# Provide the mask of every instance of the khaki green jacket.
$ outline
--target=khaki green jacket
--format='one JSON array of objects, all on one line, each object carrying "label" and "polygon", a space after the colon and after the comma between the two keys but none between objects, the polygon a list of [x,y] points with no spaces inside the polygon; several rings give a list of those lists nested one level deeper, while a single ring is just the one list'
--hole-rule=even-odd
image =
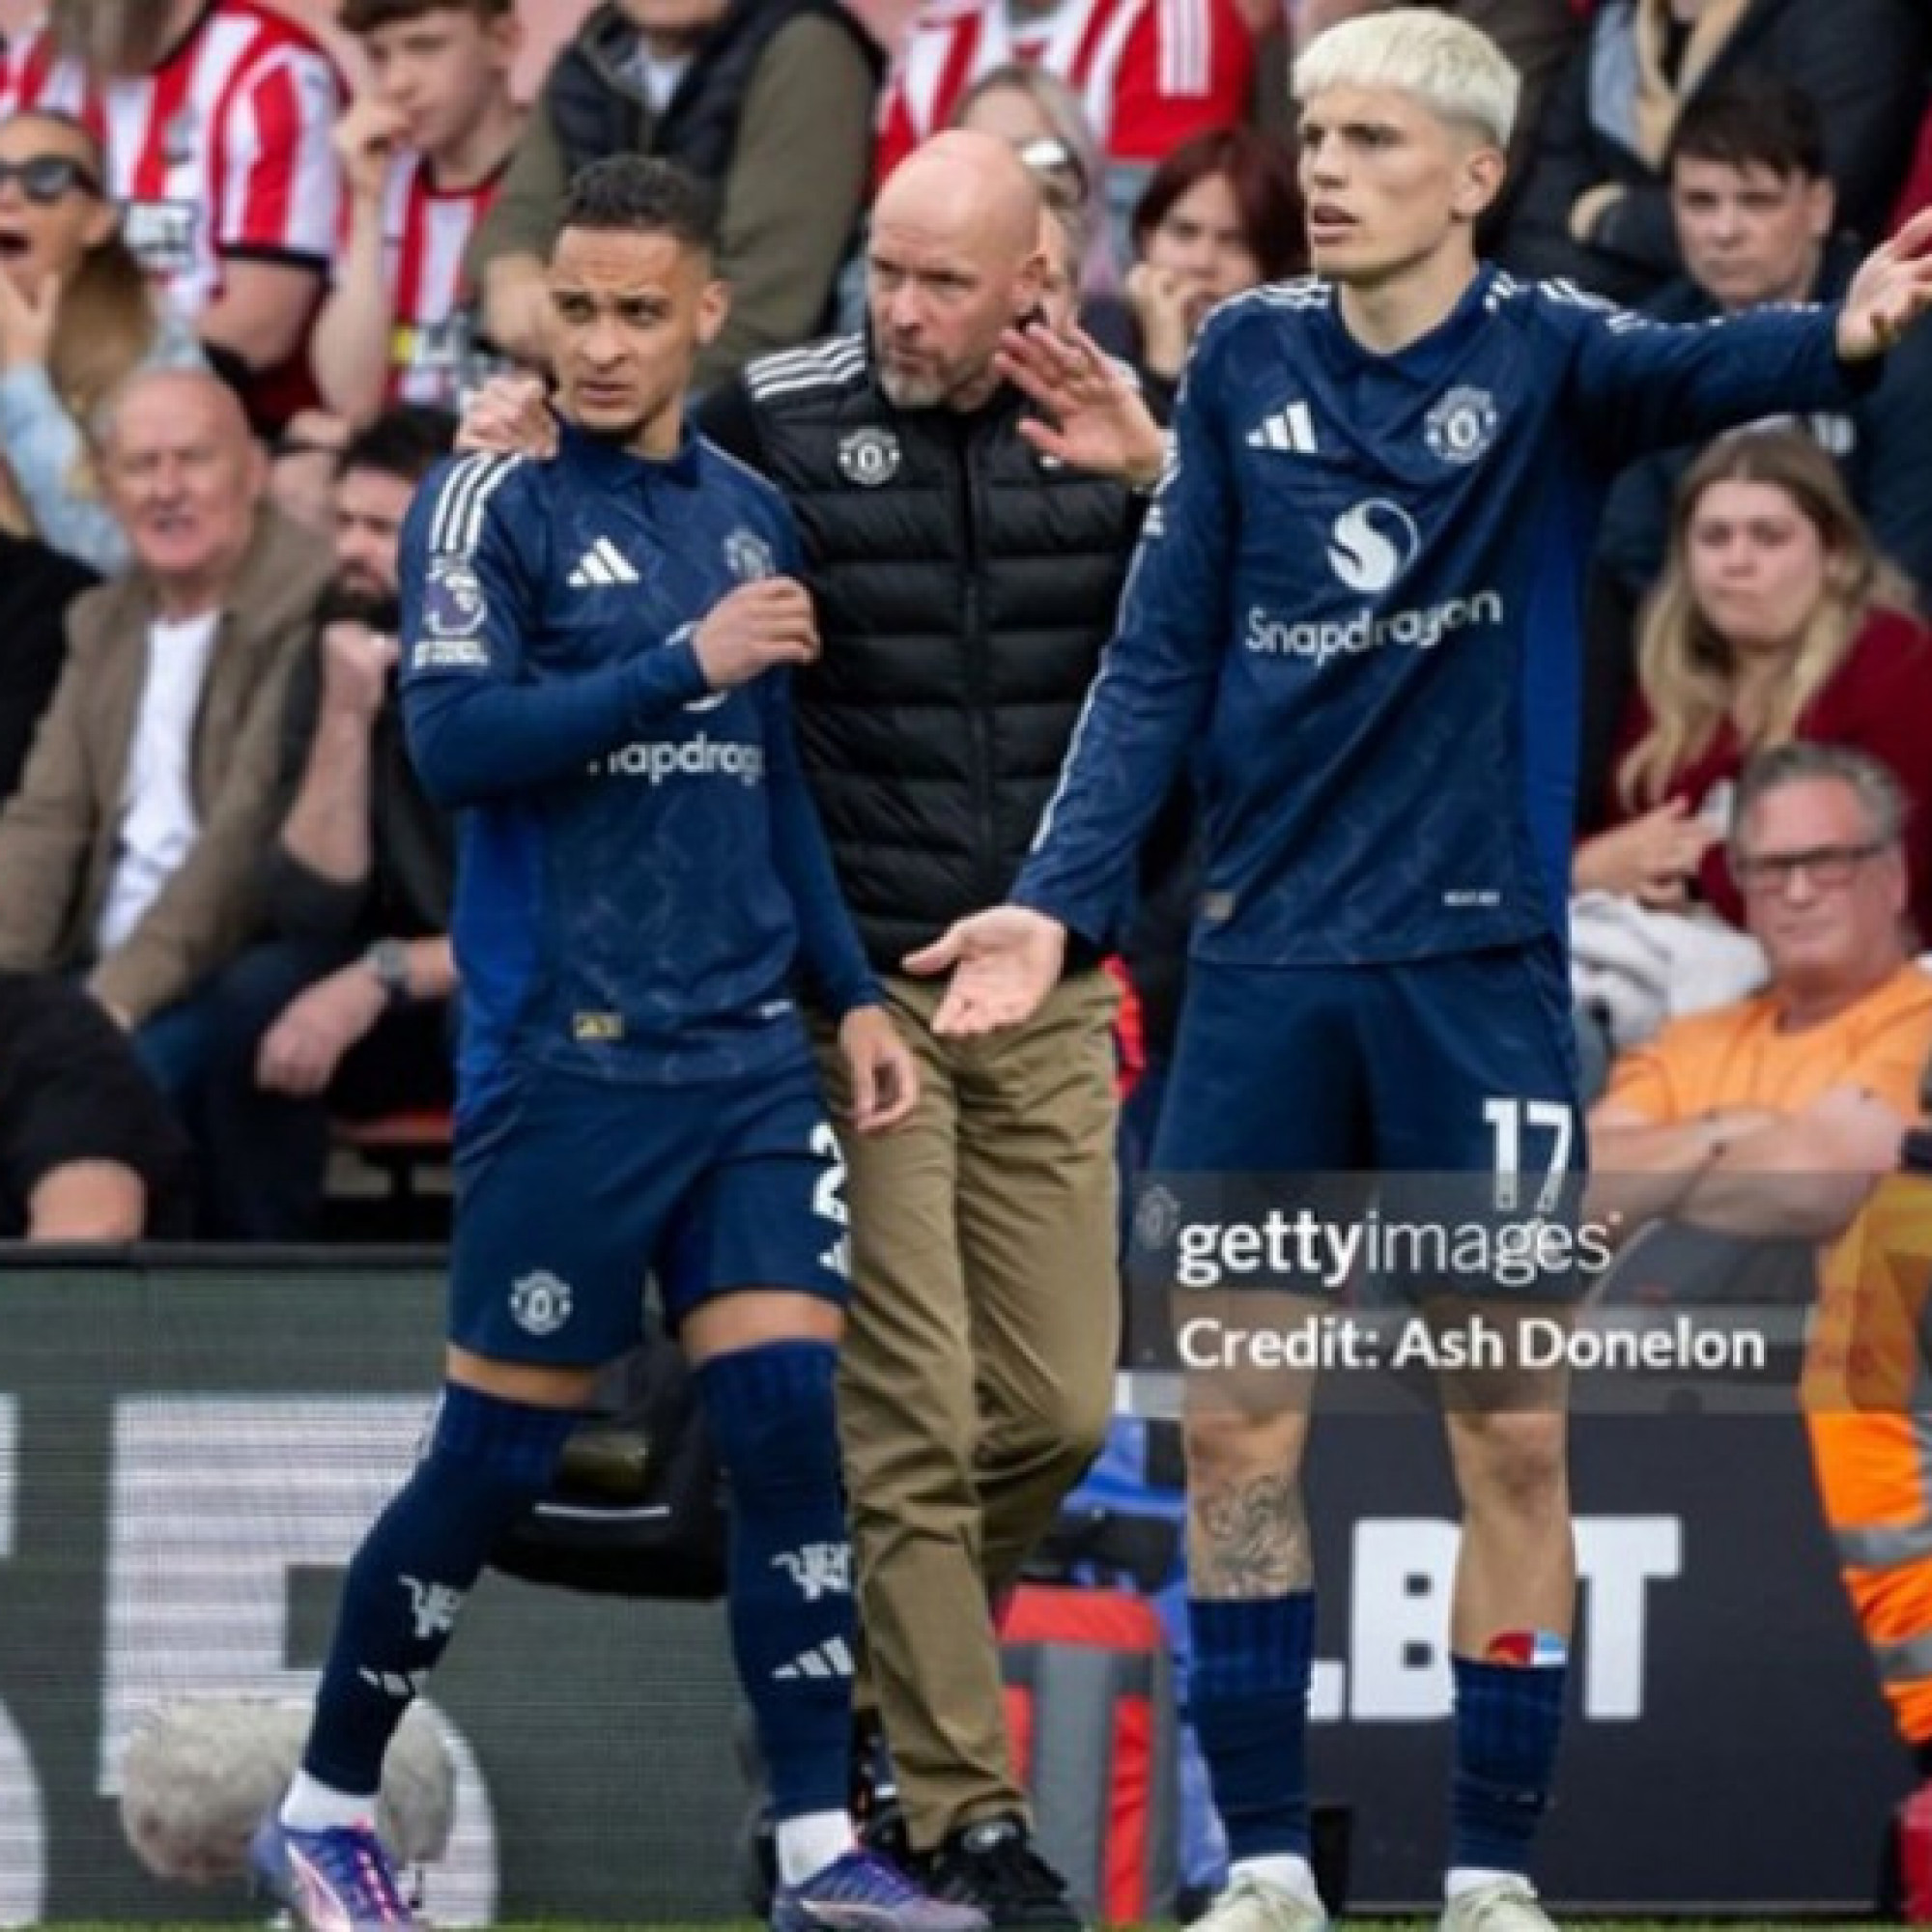
[{"label": "khaki green jacket", "polygon": [[[731,309],[720,336],[699,358],[695,378],[698,388],[716,387],[756,355],[796,345],[824,329],[838,270],[856,236],[869,183],[877,73],[853,34],[822,16],[804,15],[776,32],[755,67],[745,98],[729,165],[721,184],[719,272],[731,288]],[[467,268],[480,292],[490,262],[509,255],[547,260],[568,181],[567,163],[541,96],[512,157],[498,195],[471,242]],[[607,69],[609,85],[635,95],[635,83]],[[652,152],[648,109],[643,109],[643,152]]]}]

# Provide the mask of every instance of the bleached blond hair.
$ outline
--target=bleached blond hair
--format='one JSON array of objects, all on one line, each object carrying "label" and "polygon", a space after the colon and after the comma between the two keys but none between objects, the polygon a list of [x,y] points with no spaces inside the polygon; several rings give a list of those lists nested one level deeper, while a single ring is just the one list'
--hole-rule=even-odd
[{"label": "bleached blond hair", "polygon": [[1291,92],[1295,101],[1304,105],[1314,97],[1336,87],[1391,88],[1410,96],[1442,120],[1470,124],[1498,148],[1506,150],[1514,128],[1521,78],[1510,60],[1488,35],[1459,18],[1428,7],[1399,7],[1348,18],[1317,36],[1293,62]]}]

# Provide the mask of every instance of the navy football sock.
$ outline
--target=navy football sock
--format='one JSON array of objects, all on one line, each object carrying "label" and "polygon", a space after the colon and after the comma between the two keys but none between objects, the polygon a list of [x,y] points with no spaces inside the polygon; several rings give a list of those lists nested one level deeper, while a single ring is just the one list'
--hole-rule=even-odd
[{"label": "navy football sock", "polygon": [[1208,1768],[1215,1804],[1226,1829],[1232,1861],[1292,1852],[1307,1858],[1312,1844],[1305,1756],[1308,1695],[1312,1667],[1315,1599],[1311,1591],[1274,1598],[1232,1601],[1189,1599],[1191,1652],[1188,1686],[1190,1713]]},{"label": "navy football sock", "polygon": [[386,1745],[448,1641],[457,1613],[497,1541],[548,1490],[575,1414],[516,1404],[452,1384],[445,1391],[428,1453],[368,1532],[349,1567],[332,1645],[318,1692],[316,1716],[301,1764],[311,1776],[335,1790],[357,1796],[377,1792]]},{"label": "navy football sock", "polygon": [[1560,1734],[1568,1676],[1567,1660],[1559,1653],[1548,1663],[1503,1664],[1454,1657],[1455,1714],[1450,1865],[1526,1873],[1535,1832],[1548,1804]]},{"label": "navy football sock", "polygon": [[855,1614],[834,1409],[835,1349],[817,1341],[786,1341],[716,1355],[696,1372],[708,1425],[730,1484],[729,1617],[736,1665],[755,1719],[776,1820],[846,1808]]}]

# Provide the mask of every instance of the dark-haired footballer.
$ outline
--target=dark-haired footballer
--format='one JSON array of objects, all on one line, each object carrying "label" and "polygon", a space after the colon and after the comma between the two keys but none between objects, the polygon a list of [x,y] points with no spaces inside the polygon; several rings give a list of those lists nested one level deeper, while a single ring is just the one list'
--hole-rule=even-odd
[{"label": "dark-haired footballer", "polygon": [[832,1390],[848,1284],[842,1162],[791,986],[801,965],[838,1020],[858,1133],[890,1129],[912,1108],[918,1082],[845,914],[793,748],[786,674],[818,651],[793,524],[775,489],[692,433],[683,405],[696,357],[724,317],[703,191],[671,165],[622,156],[593,164],[576,178],[547,274],[563,432],[554,462],[474,456],[436,472],[404,526],[403,694],[412,751],[431,797],[462,813],[453,935],[464,999],[446,1387],[427,1453],[355,1554],[298,1777],[253,1845],[254,1867],[313,1932],[411,1920],[372,1819],[384,1747],[440,1657],[492,1548],[546,1490],[598,1369],[639,1339],[640,1283],[652,1272],[696,1377],[732,1495],[729,1610],[735,1656],[769,1771],[780,1871],[774,1932],[979,1932],[980,1914],[936,1903],[856,1841],[846,1805],[854,1615]]}]

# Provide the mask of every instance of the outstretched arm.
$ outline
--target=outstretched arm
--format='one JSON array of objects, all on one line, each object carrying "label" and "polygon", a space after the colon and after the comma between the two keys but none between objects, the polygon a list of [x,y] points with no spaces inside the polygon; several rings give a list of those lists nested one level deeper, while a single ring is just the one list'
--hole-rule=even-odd
[{"label": "outstretched arm", "polygon": [[952,979],[934,1017],[934,1031],[941,1036],[978,1036],[1023,1024],[1039,1009],[1062,975],[1067,927],[1050,917],[1021,906],[997,906],[954,923],[938,940],[904,958],[907,971],[923,977],[951,972]]},{"label": "outstretched arm", "polygon": [[1118,625],[1075,729],[1060,778],[1011,897],[1096,942],[1105,940],[1129,894],[1135,854],[1189,751],[1208,725],[1229,627],[1228,611],[1242,514],[1229,454],[1233,439],[1222,413],[1222,332],[1208,322],[1176,410],[1166,473],[1152,500],[1124,587]]},{"label": "outstretched arm", "polygon": [[1237,544],[1239,515],[1219,406],[1215,326],[1210,322],[1177,408],[1173,449],[1123,590],[1120,623],[1075,730],[1060,779],[1008,905],[958,923],[904,963],[917,974],[955,973],[934,1023],[940,1033],[973,1034],[1021,1023],[1035,1011],[1059,976],[1068,929],[1098,943],[1115,927],[1130,891],[1134,860],[1147,827],[1169,791],[1189,746],[1205,728],[1212,701],[1227,627],[1228,587]]},{"label": "outstretched arm", "polygon": [[1577,425],[1613,465],[1652,447],[1681,443],[1764,415],[1842,407],[1868,387],[1876,373],[1861,371],[1915,326],[1932,303],[1932,211],[1917,217],[1864,259],[1839,307],[1796,308],[1769,305],[1705,324],[1670,327],[1577,296],[1569,298],[1594,310],[1576,363]]}]

